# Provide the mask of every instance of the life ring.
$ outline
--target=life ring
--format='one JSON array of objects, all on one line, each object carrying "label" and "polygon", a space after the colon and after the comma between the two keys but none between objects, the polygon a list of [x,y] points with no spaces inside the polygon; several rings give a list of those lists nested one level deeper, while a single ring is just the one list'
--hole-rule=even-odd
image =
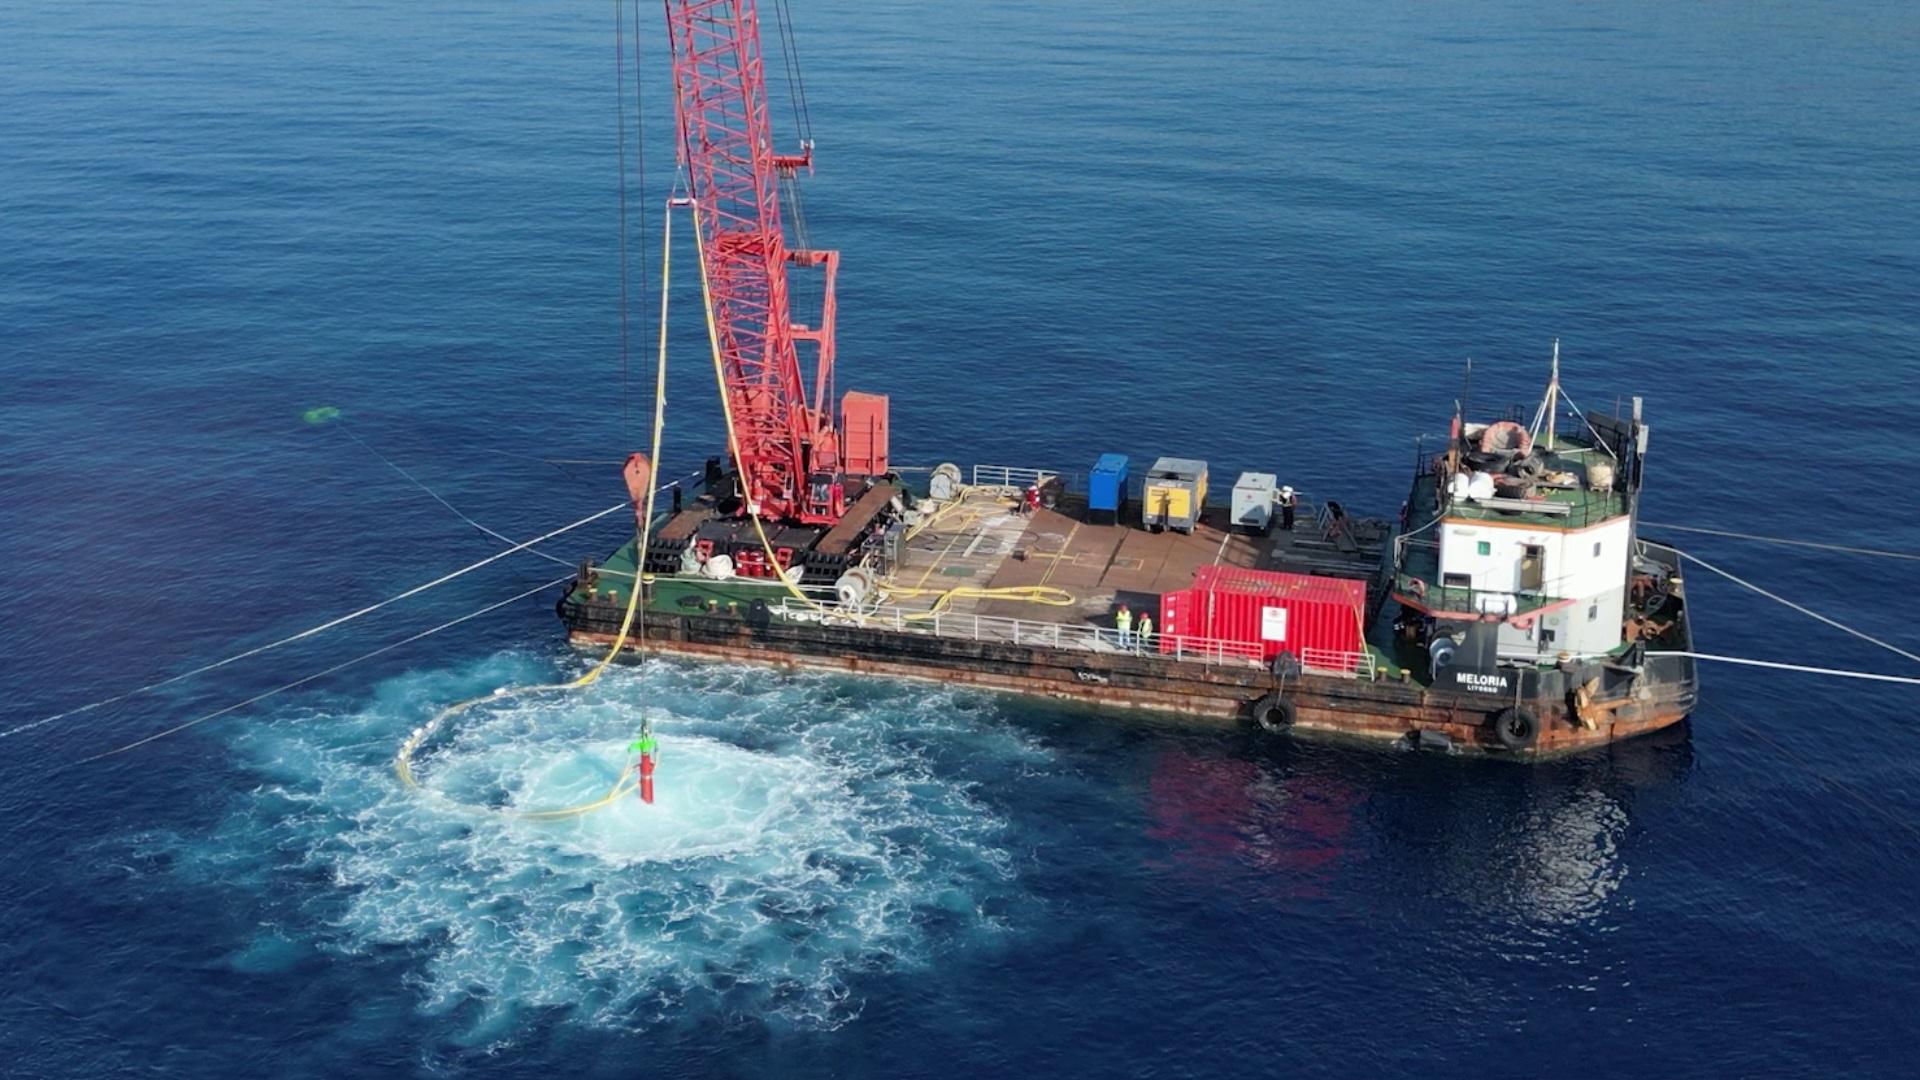
[{"label": "life ring", "polygon": [[1515,706],[1506,708],[1497,713],[1491,721],[1495,736],[1503,748],[1510,751],[1520,751],[1531,749],[1537,741],[1540,728],[1539,720],[1531,710]]},{"label": "life ring", "polygon": [[1252,706],[1251,715],[1253,722],[1265,732],[1280,733],[1292,727],[1297,717],[1294,704],[1277,693],[1269,693],[1256,701]]}]

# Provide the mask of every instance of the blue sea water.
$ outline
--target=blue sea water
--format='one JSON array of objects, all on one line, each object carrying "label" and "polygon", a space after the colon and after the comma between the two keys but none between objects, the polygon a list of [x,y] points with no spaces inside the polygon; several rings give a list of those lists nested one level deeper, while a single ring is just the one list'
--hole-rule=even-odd
[{"label": "blue sea water", "polygon": [[[1705,709],[1682,731],[1539,768],[1278,741],[923,686],[663,663],[621,669],[587,692],[483,709],[434,755],[427,798],[405,795],[387,767],[398,740],[448,700],[582,668],[561,643],[548,592],[122,755],[84,760],[538,585],[566,568],[521,555],[337,630],[134,699],[33,727],[35,720],[316,624],[498,550],[346,436],[359,435],[492,529],[529,538],[619,499],[615,461],[642,439],[654,297],[635,297],[633,390],[622,408],[613,16],[609,4],[183,3],[0,5],[0,663],[0,1073],[8,1076],[1911,1075],[1920,973],[1920,745],[1913,688],[1709,668]],[[1555,337],[1575,399],[1594,407],[1642,393],[1654,429],[1648,519],[1916,551],[1920,520],[1905,443],[1920,395],[1920,10],[1907,2],[1290,4],[796,2],[819,172],[806,182],[813,240],[842,250],[841,384],[893,395],[897,459],[1081,465],[1103,450],[1209,457],[1222,474],[1257,465],[1376,513],[1398,506],[1418,433],[1442,430],[1472,355],[1474,400],[1490,407],[1536,396]],[[1684,537],[1714,563],[1911,649],[1912,563]],[[1711,651],[1912,674],[1915,666],[1696,571],[1696,632]],[[665,740],[660,803],[543,827],[463,811],[466,798],[549,805],[599,791],[642,714]],[[695,467],[720,441],[683,247],[666,468]],[[641,7],[646,179],[628,190],[634,246],[654,265],[671,151],[657,9]],[[618,515],[547,546],[568,562],[618,542]],[[300,413],[327,404],[347,425],[306,426]]]}]

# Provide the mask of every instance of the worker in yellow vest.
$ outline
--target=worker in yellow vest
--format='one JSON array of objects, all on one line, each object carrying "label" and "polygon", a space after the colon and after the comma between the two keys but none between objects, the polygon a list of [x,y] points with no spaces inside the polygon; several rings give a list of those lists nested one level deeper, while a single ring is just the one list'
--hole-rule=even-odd
[{"label": "worker in yellow vest", "polygon": [[1150,612],[1144,612],[1140,616],[1137,640],[1137,651],[1146,652],[1151,651],[1151,642],[1154,626]]},{"label": "worker in yellow vest", "polygon": [[1118,634],[1119,646],[1123,649],[1131,648],[1132,615],[1126,604],[1120,604],[1115,617],[1115,623]]}]

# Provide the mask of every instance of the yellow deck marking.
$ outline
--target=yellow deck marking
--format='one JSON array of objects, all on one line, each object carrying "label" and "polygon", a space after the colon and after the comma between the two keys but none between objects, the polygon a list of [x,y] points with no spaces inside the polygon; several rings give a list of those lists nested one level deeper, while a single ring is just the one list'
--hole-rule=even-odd
[{"label": "yellow deck marking", "polygon": [[1082,523],[1076,521],[1063,542],[1061,549],[1053,555],[1054,561],[1048,567],[1039,584],[1043,586],[1047,585],[1059,565],[1058,559],[1070,549],[1072,541]]},{"label": "yellow deck marking", "polygon": [[[965,531],[955,533],[948,543],[935,558],[915,584],[914,589],[922,587],[960,540],[969,534]],[[980,524],[984,536],[985,520],[984,515],[969,525],[976,523]]]}]

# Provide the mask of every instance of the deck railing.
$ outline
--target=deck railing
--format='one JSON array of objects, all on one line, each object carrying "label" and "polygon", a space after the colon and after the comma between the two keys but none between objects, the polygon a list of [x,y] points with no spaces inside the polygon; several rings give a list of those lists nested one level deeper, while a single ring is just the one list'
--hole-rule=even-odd
[{"label": "deck railing", "polygon": [[1029,485],[1039,485],[1060,474],[1054,471],[1032,468],[974,464],[970,484],[974,487],[1001,488],[1010,488],[1024,491]]},{"label": "deck railing", "polygon": [[[1101,627],[950,612],[935,614],[889,606],[850,611],[825,612],[784,600],[770,610],[777,616],[794,621],[853,626],[958,639],[1110,654],[1132,654],[1205,665],[1263,669],[1269,666],[1261,644],[1184,635],[1147,635]],[[1306,649],[1299,657],[1303,671],[1371,680],[1378,676],[1372,653]]]}]

